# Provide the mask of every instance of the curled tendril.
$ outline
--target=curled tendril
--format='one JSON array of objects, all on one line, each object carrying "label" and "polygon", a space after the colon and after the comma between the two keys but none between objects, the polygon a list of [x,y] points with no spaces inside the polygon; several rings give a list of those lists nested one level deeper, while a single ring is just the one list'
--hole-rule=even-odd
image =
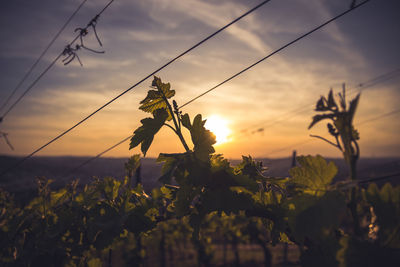
[{"label": "curled tendril", "polygon": [[[88,26],[84,28],[77,28],[76,27],[75,32],[79,31],[80,47],[81,47],[89,51],[96,53],[104,53],[104,51],[99,51],[88,47],[84,44],[84,40],[83,40],[85,36],[89,33],[87,29],[88,27]],[[92,26],[93,29],[95,33],[96,38],[100,45],[101,47],[102,45],[97,35],[95,28],[95,26]],[[87,25],[91,25],[90,23]]]},{"label": "curled tendril", "polygon": [[97,15],[88,23],[87,28],[90,27],[92,27],[93,31],[98,42],[100,46],[103,46],[101,40],[100,42],[100,38],[98,36],[96,29],[97,21],[100,16],[101,15]]},{"label": "curled tendril", "polygon": [[8,138],[8,133],[2,132],[0,132],[0,137],[2,137],[6,140],[5,141],[12,151],[13,149],[14,151],[14,148]]},{"label": "curled tendril", "polygon": [[70,63],[76,58],[80,64],[82,67],[83,65],[79,57],[76,52],[80,49],[81,46],[80,45],[76,45],[75,48],[72,48],[71,45],[67,45],[64,50],[62,54],[62,55],[66,57],[61,61],[65,64],[63,65],[67,65]]}]

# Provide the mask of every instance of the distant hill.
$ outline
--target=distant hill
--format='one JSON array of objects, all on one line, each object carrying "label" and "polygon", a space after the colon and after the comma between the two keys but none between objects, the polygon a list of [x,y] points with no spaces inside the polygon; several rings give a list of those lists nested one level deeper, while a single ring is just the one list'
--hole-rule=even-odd
[{"label": "distant hill", "polygon": [[[36,191],[35,177],[44,177],[54,180],[53,187],[63,186],[71,180],[79,178],[81,186],[95,177],[102,178],[109,176],[120,179],[123,179],[125,175],[124,164],[128,158],[100,158],[93,161],[73,173],[69,173],[73,169],[89,159],[89,157],[33,157],[25,162],[19,167],[13,170],[0,178],[0,186],[6,190],[14,193],[18,195],[30,195]],[[400,172],[400,158],[364,158],[359,161],[358,169],[359,179],[366,179]],[[157,163],[154,158],[144,158],[142,161],[142,180],[145,190],[150,190],[155,187],[160,185],[157,181],[161,171],[161,164]],[[282,158],[280,159],[257,159],[263,162],[264,166],[269,168],[265,175],[269,176],[287,177],[291,164],[291,158]],[[0,172],[14,165],[21,158],[5,156],[0,156]],[[345,163],[342,159],[327,159],[334,161],[339,170],[336,180],[345,180],[347,171]],[[394,176],[389,181],[394,184],[400,184],[400,176]],[[230,160],[233,165],[239,164],[240,160]]]}]

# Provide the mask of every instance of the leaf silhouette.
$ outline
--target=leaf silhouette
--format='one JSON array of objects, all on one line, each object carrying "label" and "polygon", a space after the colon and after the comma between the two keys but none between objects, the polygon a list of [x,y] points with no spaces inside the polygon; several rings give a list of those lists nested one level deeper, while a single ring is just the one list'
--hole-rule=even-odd
[{"label": "leaf silhouette", "polygon": [[158,132],[165,122],[168,116],[167,110],[163,109],[157,109],[153,114],[154,118],[146,118],[140,121],[143,125],[138,128],[134,131],[134,135],[131,139],[130,148],[131,149],[141,144],[141,150],[145,156],[147,151],[149,148],[154,138],[154,135]]},{"label": "leaf silhouette", "polygon": [[160,153],[158,159],[157,157],[157,162],[164,162],[161,171],[162,176],[158,179],[161,183],[165,184],[168,183],[172,183],[172,178],[176,169],[181,161],[185,156],[185,154],[184,153],[172,154]]},{"label": "leaf silhouette", "polygon": [[328,98],[327,105],[328,103],[328,109],[333,110],[331,109],[336,109],[337,111],[337,107],[338,108],[335,100],[333,96],[333,93],[332,88],[329,93]]},{"label": "leaf silhouette", "polygon": [[155,76],[154,77],[152,84],[157,90],[149,90],[147,95],[145,99],[140,102],[141,106],[138,108],[146,112],[153,113],[158,109],[165,109],[168,114],[167,120],[171,120],[172,116],[167,108],[167,104],[165,100],[170,98],[175,95],[175,90],[170,90],[170,83],[162,83],[161,79]]},{"label": "leaf silhouette", "polygon": [[327,119],[331,119],[335,117],[335,114],[318,114],[313,117],[313,120],[309,126],[308,129],[312,128],[315,124],[322,120]]},{"label": "leaf silhouette", "polygon": [[358,94],[350,103],[349,111],[350,121],[353,121],[354,116],[358,105],[360,94]]},{"label": "leaf silhouette", "polygon": [[289,172],[293,179],[290,181],[301,189],[304,193],[308,193],[314,195],[320,195],[324,193],[333,179],[337,173],[338,169],[333,162],[327,163],[325,159],[318,155],[314,157],[312,156],[301,156],[297,158],[298,161],[301,166],[292,168]]},{"label": "leaf silhouette", "polygon": [[193,121],[193,124],[190,123],[190,118],[188,114],[184,114],[182,117],[182,122],[183,126],[187,128],[190,131],[193,144],[194,144],[194,153],[197,158],[203,161],[209,161],[209,155],[215,152],[213,146],[216,142],[216,137],[211,131],[207,130],[204,126],[206,120],[202,120],[201,114],[196,115]]}]

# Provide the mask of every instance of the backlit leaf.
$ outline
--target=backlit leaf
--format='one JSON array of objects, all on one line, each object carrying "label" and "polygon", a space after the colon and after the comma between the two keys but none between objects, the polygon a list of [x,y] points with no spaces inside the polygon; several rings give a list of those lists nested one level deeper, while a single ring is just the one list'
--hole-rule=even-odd
[{"label": "backlit leaf", "polygon": [[154,118],[146,118],[141,121],[142,125],[134,131],[134,135],[131,139],[130,148],[131,149],[141,144],[141,150],[145,156],[147,151],[149,148],[153,140],[156,133],[158,132],[165,122],[169,114],[163,109],[158,109],[153,114]]},{"label": "backlit leaf", "polygon": [[125,168],[127,172],[131,175],[133,175],[137,169],[140,165],[141,164],[140,159],[140,154],[136,154],[132,156],[131,156],[125,164]]},{"label": "backlit leaf", "polygon": [[189,131],[191,128],[191,124],[189,115],[187,113],[183,115],[182,118],[182,125],[188,129]]},{"label": "backlit leaf", "polygon": [[312,128],[315,124],[322,120],[326,119],[330,119],[334,118],[335,115],[333,114],[319,114],[314,116],[312,121],[310,125],[309,124],[308,129]]},{"label": "backlit leaf", "polygon": [[167,106],[166,100],[174,96],[175,94],[175,90],[171,90],[169,82],[168,84],[162,83],[161,79],[155,76],[153,80],[152,85],[158,90],[149,90],[147,95],[145,99],[140,102],[140,109],[146,112],[153,113],[158,109],[165,109],[168,114],[167,120],[171,120],[172,116]]},{"label": "backlit leaf", "polygon": [[350,121],[352,122],[357,108],[360,96],[360,92],[353,100],[351,100],[349,109],[348,113],[349,111]]},{"label": "backlit leaf", "polygon": [[297,158],[297,160],[301,166],[292,168],[289,172],[293,179],[290,180],[290,182],[296,185],[299,189],[305,193],[315,195],[322,195],[327,190],[329,185],[337,173],[338,169],[333,162],[327,163],[325,159],[318,155],[314,157],[312,156],[301,156]]},{"label": "backlit leaf", "polygon": [[159,179],[160,182],[165,184],[166,183],[171,183],[174,172],[181,160],[184,156],[186,154],[170,154],[160,153],[159,157],[157,158],[157,162],[164,162],[161,171],[162,176]]},{"label": "backlit leaf", "polygon": [[318,111],[327,111],[328,109],[326,105],[326,101],[325,97],[321,96],[321,97],[317,102],[315,110]]},{"label": "backlit leaf", "polygon": [[253,160],[251,156],[245,157],[247,156],[242,156],[242,162],[237,165],[235,169],[235,174],[240,174],[249,175],[249,177],[255,180],[264,180],[263,172],[267,170],[268,169],[262,166],[262,162],[257,162]]},{"label": "backlit leaf", "polygon": [[328,102],[327,100],[328,108],[331,109],[335,109],[333,108],[337,109],[337,105],[333,96],[333,92],[332,89],[331,89],[328,96]]},{"label": "backlit leaf", "polygon": [[329,229],[334,229],[338,227],[341,220],[340,219],[346,213],[346,206],[345,197],[342,193],[335,191],[331,191],[320,197],[304,194],[291,199],[284,204],[289,207],[288,212],[288,224],[295,239],[300,243],[304,242],[306,238],[315,241],[322,239],[324,235],[330,232]]},{"label": "backlit leaf", "polygon": [[194,153],[197,158],[203,161],[209,161],[209,155],[215,152],[215,151],[212,145],[216,143],[216,139],[215,135],[204,127],[206,120],[202,120],[202,116],[199,114],[195,117],[192,125],[190,122],[190,118],[188,114],[184,114],[182,117],[182,122],[183,126],[187,128],[190,131],[193,144],[194,144]]}]

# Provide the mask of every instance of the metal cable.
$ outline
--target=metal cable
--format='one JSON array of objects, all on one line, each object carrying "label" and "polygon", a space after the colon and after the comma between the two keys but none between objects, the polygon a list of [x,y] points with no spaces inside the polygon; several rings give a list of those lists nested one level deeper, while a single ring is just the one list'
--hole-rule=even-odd
[{"label": "metal cable", "polygon": [[[33,81],[23,93],[7,110],[0,118],[0,123],[8,114],[23,98],[37,83],[54,65],[58,60],[64,53],[65,49],[49,64],[49,66]],[[109,7],[111,3],[115,1],[116,0],[112,0],[94,17],[96,18],[90,21],[97,20],[98,17]],[[71,47],[77,40],[81,38],[81,34],[78,34],[67,46],[67,47]],[[84,29],[86,29],[92,26],[90,22]]]},{"label": "metal cable", "polygon": [[[0,108],[0,113],[3,109],[9,102],[16,92],[28,77],[50,48],[53,44],[58,38],[73,18],[86,2],[88,0],[84,0],[73,13],[68,19],[65,23],[46,47],[28,71],[19,82],[12,92]],[[5,116],[4,114],[3,117]]]},{"label": "metal cable", "polygon": [[190,100],[179,107],[179,109],[180,109],[189,104],[193,102],[212,91],[216,89],[227,82],[233,79],[247,71],[265,60],[276,54],[295,43],[327,25],[343,16],[370,1],[371,0],[366,0],[362,2],[347,10],[332,18],[315,28],[311,30],[290,42],[281,47],[254,63],[247,67],[213,87],[199,95]]},{"label": "metal cable", "polygon": [[7,169],[0,174],[0,177],[14,168],[18,166],[23,162],[37,153],[49,145],[62,137],[80,125],[100,111],[131,90],[152,76],[172,63],[181,57],[188,53],[202,44],[216,35],[230,26],[243,18],[270,1],[272,0],[265,0],[239,17],[229,23],[210,35],[191,47],[174,58],[145,77],[138,82],[127,89],[106,103],[84,118],[73,126],[57,136],[25,157],[19,161],[13,166]]},{"label": "metal cable", "polygon": [[[178,108],[180,109],[185,106],[188,105],[204,95],[236,77],[263,61],[287,47],[305,37],[323,27],[333,21],[348,13],[354,9],[364,4],[371,0],[367,0],[338,15],[317,27],[292,41],[270,54],[253,64],[239,72],[227,79],[196,97],[182,105]],[[106,150],[102,152],[93,158],[90,159],[89,162],[99,157],[105,153],[128,140],[133,136],[128,136],[130,137],[125,138],[117,144]],[[88,163],[88,162],[82,164],[78,167],[73,170],[75,171]],[[311,141],[307,139],[307,141],[296,144],[297,145],[305,144]],[[288,148],[280,148],[279,151],[283,150]],[[276,153],[277,151],[273,151],[270,153]]]}]

